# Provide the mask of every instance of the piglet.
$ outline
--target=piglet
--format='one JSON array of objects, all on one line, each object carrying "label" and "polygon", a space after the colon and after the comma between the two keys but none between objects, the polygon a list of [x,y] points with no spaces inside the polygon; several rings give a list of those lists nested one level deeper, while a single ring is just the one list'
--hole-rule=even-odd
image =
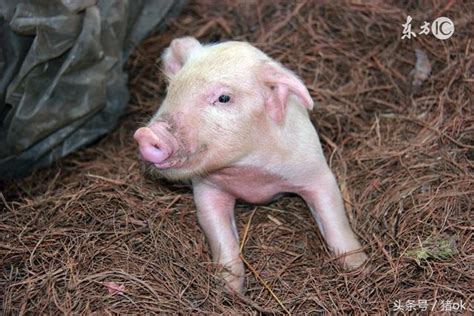
[{"label": "piglet", "polygon": [[361,246],[350,226],[336,180],[325,160],[317,133],[309,118],[308,111],[313,108],[314,103],[307,89],[297,76],[258,49],[245,42],[231,41],[217,44],[203,45],[191,36],[173,40],[162,56],[164,71],[169,79],[167,95],[159,109],[146,127],[139,128],[134,135],[143,159],[161,175],[172,180],[191,180],[198,219],[210,245],[214,261],[222,266],[221,274],[228,290],[242,292],[245,272],[239,249],[239,237],[234,216],[234,208],[237,199],[253,204],[269,203],[284,193],[296,193],[306,201],[329,248],[337,255],[351,253],[341,257],[342,264],[349,269],[361,266],[368,257],[360,250]]}]

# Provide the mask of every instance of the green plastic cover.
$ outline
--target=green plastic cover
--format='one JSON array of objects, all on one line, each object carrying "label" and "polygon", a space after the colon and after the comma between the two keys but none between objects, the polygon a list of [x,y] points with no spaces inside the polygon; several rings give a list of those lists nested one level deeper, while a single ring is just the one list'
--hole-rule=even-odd
[{"label": "green plastic cover", "polygon": [[0,180],[27,175],[38,167],[45,166],[104,135],[115,127],[128,102],[127,77],[124,66],[131,51],[149,32],[163,26],[168,17],[176,15],[186,1],[158,0],[0,0]]}]

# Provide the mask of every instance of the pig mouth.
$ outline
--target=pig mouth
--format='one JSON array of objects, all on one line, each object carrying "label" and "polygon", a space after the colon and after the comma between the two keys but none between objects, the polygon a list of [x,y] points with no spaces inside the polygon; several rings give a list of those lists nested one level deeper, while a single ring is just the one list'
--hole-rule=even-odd
[{"label": "pig mouth", "polygon": [[183,167],[186,163],[188,159],[187,157],[181,157],[183,158],[170,159],[160,163],[150,163],[152,164],[159,169],[166,169],[179,168]]}]

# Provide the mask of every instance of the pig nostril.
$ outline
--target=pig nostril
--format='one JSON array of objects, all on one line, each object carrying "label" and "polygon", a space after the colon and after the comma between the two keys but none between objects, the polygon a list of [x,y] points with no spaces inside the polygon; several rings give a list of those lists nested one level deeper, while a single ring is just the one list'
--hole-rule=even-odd
[{"label": "pig nostril", "polygon": [[150,146],[151,150],[159,152],[161,152],[164,150],[157,144],[150,144]]}]

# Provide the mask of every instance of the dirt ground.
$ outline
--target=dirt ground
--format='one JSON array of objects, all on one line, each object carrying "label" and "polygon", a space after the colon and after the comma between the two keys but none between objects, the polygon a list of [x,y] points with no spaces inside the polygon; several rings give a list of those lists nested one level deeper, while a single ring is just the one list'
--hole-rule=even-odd
[{"label": "dirt ground", "polygon": [[[229,1],[192,1],[162,34],[153,34],[139,46],[129,63],[131,100],[128,111],[115,131],[100,141],[26,178],[1,184],[0,205],[0,303],[3,314],[103,314],[212,312],[225,314],[269,312],[299,314],[327,312],[338,313],[381,313],[414,310],[472,312],[473,286],[474,106],[472,101],[474,77],[474,6],[472,1]],[[160,104],[165,92],[165,85],[160,70],[159,55],[172,38],[190,34],[205,42],[233,39],[249,41],[300,75],[317,103],[311,117],[320,134],[326,156],[339,181],[351,223],[370,257],[370,262],[361,270],[345,272],[329,253],[306,205],[299,197],[285,197],[268,206],[237,205],[236,215],[240,233],[249,230],[242,255],[247,261],[245,298],[225,294],[202,232],[198,225],[191,191],[187,186],[156,179],[143,173],[132,136],[135,129],[148,120]],[[410,14],[413,30],[418,33],[424,21],[432,22],[439,16],[451,17],[455,26],[454,36],[446,40],[437,39],[432,34],[402,39],[403,26]],[[416,67],[416,51],[425,53],[432,67],[430,75],[426,64]]]}]

